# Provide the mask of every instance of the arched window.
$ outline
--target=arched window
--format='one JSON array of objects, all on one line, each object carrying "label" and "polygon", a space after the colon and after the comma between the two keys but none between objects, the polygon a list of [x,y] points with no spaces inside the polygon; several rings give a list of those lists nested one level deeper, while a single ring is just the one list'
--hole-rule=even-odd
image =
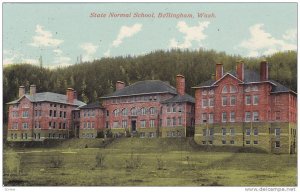
[{"label": "arched window", "polygon": [[228,93],[228,89],[226,85],[222,88],[222,93]]},{"label": "arched window", "polygon": [[236,86],[232,85],[230,87],[230,93],[236,93],[237,91],[237,90]]},{"label": "arched window", "polygon": [[252,91],[258,91],[258,86],[254,85],[253,87],[252,85]]},{"label": "arched window", "polygon": [[146,115],[146,108],[142,107],[144,108],[141,108],[141,113],[142,115]]},{"label": "arched window", "polygon": [[210,90],[209,90],[208,94],[211,95],[215,94],[214,93],[214,90],[212,89]]},{"label": "arched window", "polygon": [[122,115],[125,116],[127,116],[128,115],[128,111],[125,107],[122,111]]},{"label": "arched window", "polygon": [[113,112],[114,116],[118,116],[119,112],[119,109],[115,109]]},{"label": "arched window", "polygon": [[152,107],[148,110],[150,110],[150,114],[153,115],[156,113],[156,108]]},{"label": "arched window", "polygon": [[137,111],[136,108],[132,108],[131,111],[131,115],[137,115]]}]

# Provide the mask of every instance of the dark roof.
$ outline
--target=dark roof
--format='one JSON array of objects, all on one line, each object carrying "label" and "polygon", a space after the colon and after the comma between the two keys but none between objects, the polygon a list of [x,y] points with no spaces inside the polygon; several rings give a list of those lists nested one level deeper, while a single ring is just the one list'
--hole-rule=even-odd
[{"label": "dark roof", "polygon": [[275,84],[277,85],[275,87],[273,84],[271,91],[271,93],[275,93],[286,92],[292,92],[296,94],[296,93],[287,87],[273,80],[268,80]]},{"label": "dark roof", "polygon": [[26,94],[22,97],[18,99],[8,103],[6,104],[13,104],[17,103],[24,97],[28,98],[31,102],[43,102],[45,101],[58,103],[67,104],[75,105],[79,106],[86,105],[85,103],[76,99],[75,99],[73,104],[67,102],[67,97],[66,95],[49,92],[44,92],[40,93],[37,93],[33,95]]},{"label": "dark roof", "polygon": [[186,102],[195,103],[195,99],[191,96],[187,94],[183,95],[183,96],[178,94],[178,95],[169,99],[163,101],[160,103],[181,103]]},{"label": "dark roof", "polygon": [[[261,82],[260,77],[260,75],[255,71],[247,69],[244,69],[244,80],[243,82],[247,84],[248,83],[257,83]],[[293,91],[281,84],[273,80],[268,80],[266,81],[272,84],[272,88],[271,92],[273,93],[284,92],[293,92]],[[208,87],[213,85],[216,81],[211,79],[204,82],[199,85],[195,86],[196,87]],[[233,70],[226,73],[225,73],[223,77],[228,73],[234,76],[235,77],[237,77],[236,72],[237,71]]]},{"label": "dark roof", "polygon": [[100,108],[105,108],[98,102],[93,102],[95,103],[90,103],[86,105],[79,107],[79,109],[85,109]]},{"label": "dark roof", "polygon": [[156,93],[166,93],[177,94],[176,89],[172,86],[165,82],[158,80],[148,80],[144,81],[140,81],[128,86],[127,86],[120,90],[118,90],[111,94],[101,97],[102,98],[106,98],[117,97],[135,95],[147,94]]}]

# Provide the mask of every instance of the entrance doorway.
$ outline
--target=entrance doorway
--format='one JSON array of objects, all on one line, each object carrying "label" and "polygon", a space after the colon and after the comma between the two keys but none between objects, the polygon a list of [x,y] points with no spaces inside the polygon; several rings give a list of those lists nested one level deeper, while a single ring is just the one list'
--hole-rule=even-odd
[{"label": "entrance doorway", "polygon": [[131,124],[132,132],[136,132],[136,120],[132,120],[134,121],[131,121]]}]

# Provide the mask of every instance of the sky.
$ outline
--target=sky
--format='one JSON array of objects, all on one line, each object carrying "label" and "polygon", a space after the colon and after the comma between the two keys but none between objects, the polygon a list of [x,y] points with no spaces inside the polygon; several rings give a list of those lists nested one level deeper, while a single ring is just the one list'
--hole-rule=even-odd
[{"label": "sky", "polygon": [[[168,50],[174,48],[195,50],[200,49],[212,49],[232,55],[239,55],[247,57],[258,57],[271,54],[278,51],[297,50],[297,3],[172,3],[167,3],[3,3],[2,12],[3,66],[15,63],[27,63],[39,65],[39,58],[42,57],[43,66],[51,68],[73,65],[79,61],[81,56],[83,62],[106,57],[133,55],[143,55],[156,50]],[[111,13],[116,14],[128,14],[130,17],[110,17]],[[179,16],[183,14],[193,17],[177,17],[167,16],[168,13]],[[158,17],[160,13],[165,14],[165,18]],[[141,17],[145,14],[152,17]],[[140,17],[134,17],[137,12]]]}]

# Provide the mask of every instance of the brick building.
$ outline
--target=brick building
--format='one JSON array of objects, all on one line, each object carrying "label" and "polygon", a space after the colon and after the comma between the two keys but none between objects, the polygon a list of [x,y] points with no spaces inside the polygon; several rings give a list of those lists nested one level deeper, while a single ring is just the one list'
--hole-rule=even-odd
[{"label": "brick building", "polygon": [[99,132],[104,130],[105,117],[104,116],[105,110],[97,101],[96,103],[92,103],[79,107],[80,113],[80,124],[79,135],[78,133],[79,138],[96,138]]},{"label": "brick building", "polygon": [[213,78],[197,86],[193,87],[195,91],[195,134],[194,138],[197,143],[201,145],[215,145],[220,146],[227,145],[247,147],[249,146],[258,147],[274,153],[294,153],[296,148],[297,110],[297,97],[296,93],[279,83],[268,78],[268,64],[265,60],[260,63],[260,73],[245,69],[243,61],[237,62],[236,70],[225,73],[223,73],[223,64],[216,64],[216,73]]},{"label": "brick building", "polygon": [[7,140],[12,141],[41,141],[45,139],[61,139],[68,138],[74,134],[72,128],[72,113],[76,108],[85,104],[77,99],[76,92],[72,88],[68,88],[65,95],[49,92],[36,93],[36,85],[30,85],[30,94],[26,94],[24,85],[19,87],[19,97],[17,100],[7,103],[9,106],[9,110],[8,129]]},{"label": "brick building", "polygon": [[185,93],[185,78],[181,75],[177,75],[176,80],[176,88],[173,87],[165,82],[157,80],[149,80],[137,82],[129,86],[125,86],[124,82],[118,81],[116,84],[116,91],[109,95],[102,97],[105,110],[105,127],[110,129],[114,134],[125,135],[132,134],[141,137],[186,137],[186,128],[193,126],[194,116],[194,98]]}]

